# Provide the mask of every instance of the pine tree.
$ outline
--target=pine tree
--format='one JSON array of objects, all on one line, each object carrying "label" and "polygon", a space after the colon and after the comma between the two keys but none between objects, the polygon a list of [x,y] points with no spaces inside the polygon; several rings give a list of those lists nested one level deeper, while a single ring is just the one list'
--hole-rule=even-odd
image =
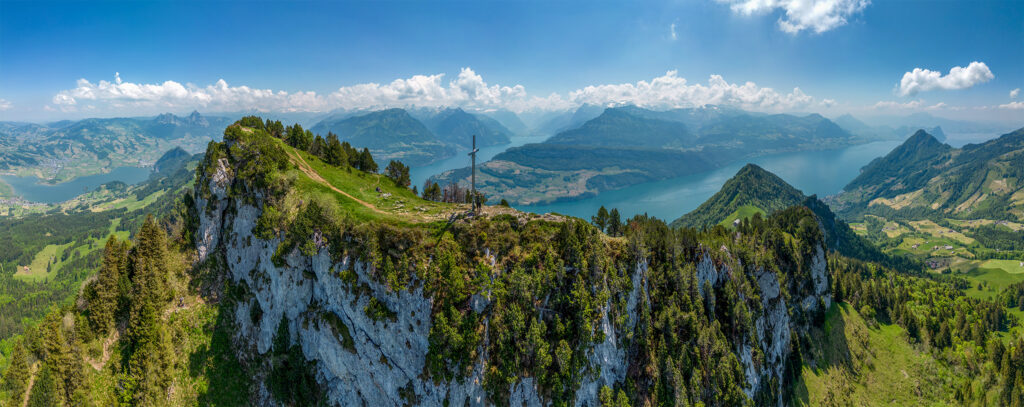
[{"label": "pine tree", "polygon": [[411,183],[409,172],[409,167],[397,160],[391,160],[385,170],[386,176],[394,181],[397,186],[407,188]]},{"label": "pine tree", "polygon": [[592,217],[592,222],[600,231],[604,232],[607,227],[609,219],[609,215],[607,209],[602,205],[599,209],[596,216]]},{"label": "pine tree", "polygon": [[365,172],[372,173],[376,173],[378,170],[378,165],[374,160],[371,153],[369,152],[368,148],[364,148],[359,154],[359,162],[358,169]]},{"label": "pine tree", "polygon": [[305,130],[297,123],[286,128],[286,133],[285,142],[291,146],[301,150],[308,150],[313,141],[313,134],[307,130]]},{"label": "pine tree", "polygon": [[87,306],[89,322],[94,332],[101,335],[108,333],[113,327],[120,294],[119,285],[126,262],[126,247],[119,242],[112,234],[105,244],[103,261],[100,270],[94,283],[90,285]]},{"label": "pine tree", "polygon": [[160,319],[164,306],[171,297],[168,281],[169,272],[165,234],[150,215],[145,221],[138,234],[136,244],[130,255],[130,268],[133,289],[130,300],[127,338],[129,342],[128,349],[130,353],[128,371],[135,387],[132,397],[135,404],[144,405],[158,405],[165,401],[163,392],[170,383],[169,373],[170,349]]},{"label": "pine tree", "polygon": [[607,231],[608,235],[613,236],[619,236],[623,233],[622,226],[620,217],[619,212],[616,207],[610,211],[608,220]]},{"label": "pine tree", "polygon": [[325,159],[326,145],[326,141],[318,133],[314,139],[309,149],[309,153],[315,156],[319,157],[323,160]]},{"label": "pine tree", "polygon": [[326,141],[326,148],[324,156],[327,163],[338,167],[342,167],[349,164],[349,159],[343,145],[334,133],[329,132]]},{"label": "pine tree", "polygon": [[53,372],[48,363],[43,363],[34,383],[28,401],[28,407],[47,407],[58,406],[63,404],[57,384],[57,381]]},{"label": "pine tree", "polygon": [[30,375],[30,368],[28,362],[28,354],[22,343],[18,342],[14,346],[12,351],[10,363],[4,375],[4,388],[13,400],[22,400]]}]

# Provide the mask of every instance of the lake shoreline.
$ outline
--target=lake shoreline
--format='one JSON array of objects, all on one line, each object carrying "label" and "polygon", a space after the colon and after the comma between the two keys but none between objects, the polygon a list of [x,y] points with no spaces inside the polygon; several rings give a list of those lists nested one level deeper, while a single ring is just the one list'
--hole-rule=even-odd
[{"label": "lake shoreline", "polygon": [[65,202],[85,193],[92,191],[107,183],[118,181],[130,185],[137,184],[146,180],[152,172],[152,167],[127,166],[125,167],[116,167],[105,173],[89,175],[54,184],[45,182],[46,180],[33,176],[0,175],[0,191],[10,191],[5,198],[12,199],[18,199],[25,202],[45,204],[55,204]]}]

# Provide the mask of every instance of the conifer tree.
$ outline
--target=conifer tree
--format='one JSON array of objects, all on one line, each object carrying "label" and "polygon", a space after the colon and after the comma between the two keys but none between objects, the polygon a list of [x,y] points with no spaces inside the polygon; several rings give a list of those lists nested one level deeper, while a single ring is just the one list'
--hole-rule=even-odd
[{"label": "conifer tree", "polygon": [[616,207],[610,210],[608,219],[607,232],[609,236],[619,236],[623,233],[622,225],[619,212]]},{"label": "conifer tree", "polygon": [[330,164],[338,167],[342,167],[349,164],[349,159],[342,143],[340,143],[338,137],[333,133],[329,132],[326,140],[325,161]]},{"label": "conifer tree", "polygon": [[20,341],[13,346],[10,363],[4,375],[4,387],[10,396],[12,400],[22,400],[30,375],[30,368],[28,362],[28,354],[23,344]]},{"label": "conifer tree", "polygon": [[162,328],[160,316],[165,305],[172,295],[168,285],[169,268],[167,263],[166,235],[150,215],[144,222],[137,236],[136,244],[130,255],[130,269],[133,287],[130,300],[128,328],[129,353],[128,373],[135,387],[132,399],[136,405],[159,405],[164,400],[163,391],[170,382],[169,371],[170,352],[166,335]]},{"label": "conifer tree", "polygon": [[385,170],[386,176],[394,181],[396,185],[407,189],[411,182],[409,172],[409,167],[397,160],[391,160]]},{"label": "conifer tree", "polygon": [[96,279],[87,290],[87,300],[88,319],[94,333],[104,335],[113,328],[120,295],[119,286],[126,263],[126,247],[119,242],[112,234],[107,241],[104,250],[104,255],[101,267]]},{"label": "conifer tree", "polygon": [[592,222],[600,231],[604,232],[606,229],[608,224],[609,216],[607,209],[602,205],[599,209],[596,216],[592,216]]},{"label": "conifer tree", "polygon": [[372,173],[376,173],[378,170],[378,166],[368,149],[369,148],[364,148],[359,154],[359,162],[358,169],[365,172]]}]

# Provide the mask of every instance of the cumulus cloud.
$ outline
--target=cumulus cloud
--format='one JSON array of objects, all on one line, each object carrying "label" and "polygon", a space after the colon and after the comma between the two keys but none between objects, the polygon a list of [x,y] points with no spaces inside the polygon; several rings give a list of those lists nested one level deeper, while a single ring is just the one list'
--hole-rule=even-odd
[{"label": "cumulus cloud", "polygon": [[919,108],[923,106],[923,100],[913,100],[907,102],[885,101],[880,101],[873,105],[872,108],[877,109],[883,110],[896,109],[915,109]]},{"label": "cumulus cloud", "polygon": [[674,22],[670,24],[670,39],[674,41],[677,40],[676,24]]},{"label": "cumulus cloud", "polygon": [[1010,98],[1013,99],[1017,98],[1020,92],[1020,88],[1016,88],[1016,89],[1011,90],[1009,94]]},{"label": "cumulus cloud", "polygon": [[1020,110],[1024,110],[1024,102],[1016,101],[1015,102],[1011,102],[1006,104],[999,105],[999,108],[1003,109]]},{"label": "cumulus cloud", "polygon": [[[786,94],[751,82],[731,83],[718,75],[711,75],[706,83],[690,83],[673,71],[647,81],[631,83],[594,85],[563,94],[555,93],[541,97],[528,94],[524,86],[489,84],[471,68],[463,68],[455,78],[446,82],[444,74],[422,75],[396,79],[388,83],[365,83],[341,87],[327,94],[312,92],[289,92],[230,85],[222,79],[211,85],[201,86],[170,81],[153,84],[126,82],[117,74],[112,82],[102,80],[96,83],[83,79],[78,80],[75,88],[58,92],[52,99],[52,106],[64,111],[77,111],[85,104],[120,110],[142,110],[203,109],[207,111],[226,111],[251,110],[284,112],[371,109],[414,106],[431,107],[456,106],[482,110],[507,109],[515,112],[568,109],[586,103],[610,106],[630,104],[654,108],[694,107],[711,104],[733,106],[756,110],[777,110],[800,109],[815,103],[815,99],[796,88]],[[828,98],[820,103],[830,107],[835,102]]]},{"label": "cumulus cloud", "polygon": [[313,92],[298,92],[290,94],[282,91],[275,92],[268,89],[257,89],[244,86],[232,87],[222,79],[211,85],[201,87],[169,80],[158,84],[142,84],[123,81],[118,72],[113,83],[103,80],[93,83],[85,79],[79,79],[74,88],[59,92],[51,99],[54,105],[65,107],[77,105],[81,101],[88,101],[108,103],[114,107],[158,107],[165,108],[198,107],[220,110],[239,110],[253,108],[267,110],[288,111],[303,110],[316,111],[322,103],[322,99]]},{"label": "cumulus cloud", "polygon": [[10,110],[13,106],[11,102],[10,102],[5,99],[0,98],[0,111]]},{"label": "cumulus cloud", "polygon": [[833,99],[824,99],[821,101],[821,105],[826,108],[830,108],[836,105],[836,101]]},{"label": "cumulus cloud", "polygon": [[752,82],[746,82],[742,84],[729,83],[721,75],[711,75],[707,84],[689,84],[686,79],[678,76],[677,71],[673,70],[650,81],[640,81],[635,83],[613,84],[590,86],[569,93],[568,99],[575,104],[586,103],[604,105],[634,104],[639,106],[661,108],[693,107],[711,104],[716,105],[726,105],[754,109],[782,110],[803,108],[814,102],[814,98],[804,93],[798,88],[789,93],[780,93],[771,88],[759,86]]},{"label": "cumulus cloud", "polygon": [[788,33],[795,34],[803,30],[811,30],[818,34],[845,25],[850,17],[862,11],[870,4],[870,0],[716,0],[722,3],[729,4],[732,11],[746,16],[771,13],[777,10],[784,11],[785,16],[779,18],[778,25],[781,30]]},{"label": "cumulus cloud", "polygon": [[943,76],[941,72],[918,68],[904,74],[899,84],[899,94],[903,96],[913,95],[923,91],[937,90],[954,90],[965,89],[991,80],[995,77],[984,62],[973,61],[966,68],[958,66],[952,68],[947,75]]}]

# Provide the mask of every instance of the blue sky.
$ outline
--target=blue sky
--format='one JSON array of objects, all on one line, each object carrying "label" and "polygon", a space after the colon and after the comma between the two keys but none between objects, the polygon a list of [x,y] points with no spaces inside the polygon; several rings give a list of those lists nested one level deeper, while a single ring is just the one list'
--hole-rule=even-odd
[{"label": "blue sky", "polygon": [[807,12],[791,0],[692,0],[671,2],[534,1],[430,2],[90,2],[0,1],[0,120],[42,120],[94,116],[135,116],[162,112],[262,110],[308,111],[405,105],[455,105],[483,109],[506,108],[514,110],[566,109],[581,103],[632,103],[654,107],[729,104],[753,110],[819,112],[830,116],[848,112],[864,116],[926,111],[940,116],[1024,121],[1024,93],[1011,97],[1012,90],[1024,87],[1024,2],[810,0],[826,13]]}]

